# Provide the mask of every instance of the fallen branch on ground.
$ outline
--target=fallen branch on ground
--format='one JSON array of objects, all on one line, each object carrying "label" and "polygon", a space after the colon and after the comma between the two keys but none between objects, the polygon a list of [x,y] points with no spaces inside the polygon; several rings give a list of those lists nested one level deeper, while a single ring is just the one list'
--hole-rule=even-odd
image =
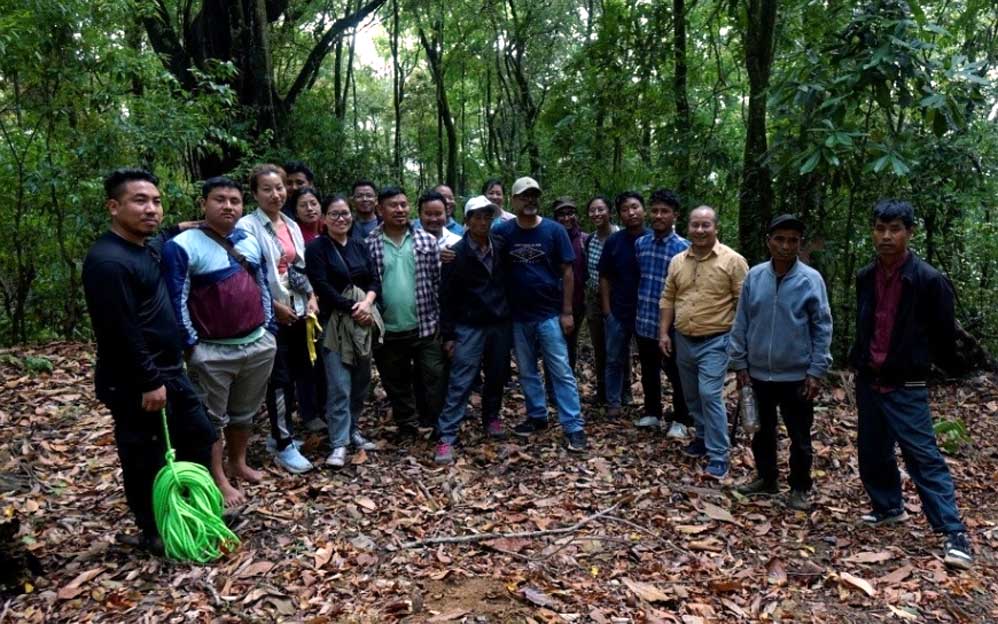
[{"label": "fallen branch on ground", "polygon": [[608,508],[586,517],[574,524],[566,527],[533,531],[513,532],[500,532],[452,536],[441,536],[401,543],[399,548],[417,548],[440,544],[448,544],[471,543],[505,538],[510,539],[520,539],[542,537],[552,535],[560,535],[574,532],[586,525],[614,511],[622,505],[631,501],[635,497],[631,495],[623,498]]}]

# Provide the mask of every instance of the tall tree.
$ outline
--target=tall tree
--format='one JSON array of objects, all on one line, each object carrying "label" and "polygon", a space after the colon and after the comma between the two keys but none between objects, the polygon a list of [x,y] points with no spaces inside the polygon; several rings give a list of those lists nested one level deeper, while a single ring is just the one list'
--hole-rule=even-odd
[{"label": "tall tree", "polygon": [[674,128],[677,157],[676,168],[679,172],[678,191],[683,199],[687,200],[692,193],[693,173],[690,166],[690,137],[692,133],[692,118],[688,95],[687,78],[688,74],[686,33],[687,11],[685,0],[673,0],[673,54],[674,60],[673,93],[676,111]]},{"label": "tall tree", "polygon": [[751,263],[762,259],[765,253],[764,238],[766,225],[772,216],[774,197],[770,170],[765,160],[768,147],[766,114],[767,96],[775,47],[775,34],[778,0],[743,0],[745,27],[743,39],[745,65],[749,80],[749,98],[741,185],[739,193],[739,240],[741,252]]},{"label": "tall tree", "polygon": [[[442,11],[429,20],[429,35],[422,19],[417,27],[419,39],[426,55],[427,62],[434,85],[437,109],[438,139],[438,177],[442,174],[443,182],[452,188],[456,188],[457,176],[458,146],[457,132],[448,97],[444,57],[444,19]],[[442,159],[444,148],[444,133],[446,137],[446,170],[443,172]]]},{"label": "tall tree", "polygon": [[[200,10],[194,14],[191,1],[172,7],[164,0],[156,0],[152,12],[144,16],[143,21],[151,44],[165,65],[187,92],[194,92],[199,86],[198,73],[211,73],[216,63],[231,63],[237,70],[228,81],[246,111],[255,135],[269,134],[274,137],[285,124],[299,97],[314,85],[323,61],[341,37],[384,4],[385,0],[370,0],[356,7],[348,0],[344,14],[327,25],[308,52],[296,76],[282,95],[275,84],[269,26],[280,19],[285,27],[303,28],[309,20],[316,20],[316,15],[292,9],[288,0],[203,0]],[[195,175],[205,177],[226,172],[236,164],[239,154],[227,144],[216,154],[207,153],[194,164]]]}]

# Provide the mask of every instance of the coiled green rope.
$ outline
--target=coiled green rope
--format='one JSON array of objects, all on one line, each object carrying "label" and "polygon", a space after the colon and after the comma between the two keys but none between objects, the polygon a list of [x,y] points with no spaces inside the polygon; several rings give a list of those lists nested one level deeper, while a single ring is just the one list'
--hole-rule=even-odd
[{"label": "coiled green rope", "polygon": [[239,539],[225,524],[222,518],[223,498],[207,469],[198,463],[175,461],[176,454],[170,442],[166,413],[163,409],[162,414],[164,437],[166,448],[166,464],[157,475],[153,487],[153,506],[156,524],[167,556],[177,560],[201,563],[213,561],[238,547]]}]

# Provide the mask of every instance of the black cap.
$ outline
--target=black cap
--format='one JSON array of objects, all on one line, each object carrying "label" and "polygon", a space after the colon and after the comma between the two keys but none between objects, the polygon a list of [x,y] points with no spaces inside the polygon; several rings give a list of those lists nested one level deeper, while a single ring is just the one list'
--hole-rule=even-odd
[{"label": "black cap", "polygon": [[767,233],[770,234],[778,229],[788,229],[795,230],[803,234],[805,230],[805,225],[800,219],[790,214],[783,214],[773,218],[768,226]]},{"label": "black cap", "polygon": [[561,196],[552,203],[552,213],[556,214],[563,209],[568,208],[574,213],[577,209],[575,202],[569,197],[565,196]]}]

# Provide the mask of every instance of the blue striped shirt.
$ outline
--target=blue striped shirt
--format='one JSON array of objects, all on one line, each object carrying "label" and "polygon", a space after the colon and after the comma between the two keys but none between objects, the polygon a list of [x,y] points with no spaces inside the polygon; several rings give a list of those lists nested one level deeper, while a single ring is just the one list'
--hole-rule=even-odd
[{"label": "blue striped shirt", "polygon": [[657,239],[653,233],[644,235],[635,242],[636,256],[640,273],[635,330],[638,336],[658,340],[660,315],[659,300],[665,283],[669,264],[674,256],[689,248],[690,242],[673,232],[667,236]]}]

